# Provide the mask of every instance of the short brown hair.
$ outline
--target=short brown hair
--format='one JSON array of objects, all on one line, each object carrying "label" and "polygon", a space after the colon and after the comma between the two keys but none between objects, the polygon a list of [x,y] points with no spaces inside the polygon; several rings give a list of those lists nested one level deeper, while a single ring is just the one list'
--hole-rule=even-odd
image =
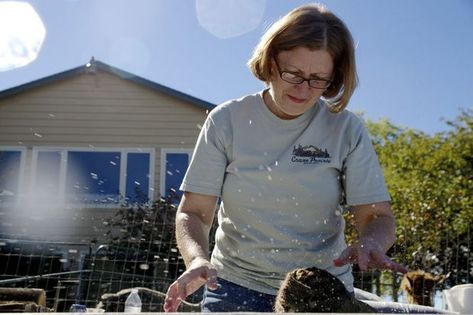
[{"label": "short brown hair", "polygon": [[331,55],[334,65],[333,82],[323,95],[330,105],[333,112],[341,112],[347,105],[356,87],[358,81],[356,71],[353,39],[350,32],[344,23],[336,16],[322,5],[318,4],[309,4],[295,8],[272,25],[265,33],[256,47],[251,58],[248,63],[249,68],[257,78],[267,83],[271,80],[271,60],[282,51],[286,51],[301,46],[314,50],[325,49]]}]

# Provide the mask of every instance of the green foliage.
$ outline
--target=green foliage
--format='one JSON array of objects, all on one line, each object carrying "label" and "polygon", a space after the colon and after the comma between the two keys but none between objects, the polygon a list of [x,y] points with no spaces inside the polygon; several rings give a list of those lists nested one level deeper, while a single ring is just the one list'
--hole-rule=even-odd
[{"label": "green foliage", "polygon": [[146,203],[137,203],[125,208],[118,209],[115,215],[104,223],[109,227],[106,233],[107,244],[114,246],[132,248],[142,251],[156,253],[168,251],[170,245],[174,243],[174,220],[176,209],[171,200],[159,199],[150,204]]},{"label": "green foliage", "polygon": [[384,170],[385,178],[392,200],[392,207],[397,219],[397,245],[391,253],[397,260],[413,268],[418,268],[438,274],[450,274],[449,280],[453,283],[471,282],[473,271],[471,265],[473,258],[472,251],[473,233],[473,200],[472,196],[473,186],[473,110],[462,110],[457,120],[447,121],[450,131],[429,135],[415,130],[396,127],[387,120],[377,122],[367,121],[366,124],[370,133],[381,164]]},{"label": "green foliage", "polygon": [[116,271],[134,275],[138,274],[164,280],[163,288],[168,284],[166,279],[173,280],[185,269],[183,261],[178,252],[175,237],[176,196],[170,196],[166,199],[161,198],[152,202],[136,203],[118,209],[114,217],[107,218],[102,222],[107,228],[101,243],[103,247],[98,254],[105,257],[101,260],[113,262],[113,267],[121,269]]}]

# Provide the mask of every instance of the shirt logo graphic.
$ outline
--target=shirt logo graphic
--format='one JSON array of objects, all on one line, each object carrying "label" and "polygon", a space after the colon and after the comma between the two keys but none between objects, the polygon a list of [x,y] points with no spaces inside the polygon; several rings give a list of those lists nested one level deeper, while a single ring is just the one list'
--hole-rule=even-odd
[{"label": "shirt logo graphic", "polygon": [[300,143],[298,146],[294,146],[292,154],[291,162],[296,163],[306,164],[329,163],[331,162],[331,157],[326,148],[323,150],[313,145],[308,145],[302,146]]}]

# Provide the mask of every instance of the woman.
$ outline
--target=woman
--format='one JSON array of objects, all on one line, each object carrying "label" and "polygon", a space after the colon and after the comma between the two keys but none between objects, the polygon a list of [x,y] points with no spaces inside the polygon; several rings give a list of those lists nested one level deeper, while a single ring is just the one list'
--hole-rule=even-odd
[{"label": "woman", "polygon": [[[287,272],[296,268],[316,266],[329,272],[341,280],[349,291],[354,292],[351,264],[356,263],[360,269],[382,268],[405,273],[404,267],[390,260],[385,254],[395,241],[395,224],[381,170],[369,137],[361,121],[345,109],[357,83],[353,41],[349,31],[340,19],[320,5],[306,5],[293,10],[273,25],[262,38],[249,62],[249,66],[254,75],[267,84],[267,88],[256,94],[233,100],[216,107],[209,115],[199,137],[193,157],[181,187],[184,192],[176,217],[176,234],[178,246],[188,269],[168,288],[164,309],[169,312],[176,311],[181,301],[205,284],[202,312],[219,312],[242,311],[271,312],[277,291]],[[341,205],[351,206],[359,233],[359,240],[347,247],[344,236],[344,222]],[[221,200],[214,249],[209,261],[209,232],[219,196]]]}]

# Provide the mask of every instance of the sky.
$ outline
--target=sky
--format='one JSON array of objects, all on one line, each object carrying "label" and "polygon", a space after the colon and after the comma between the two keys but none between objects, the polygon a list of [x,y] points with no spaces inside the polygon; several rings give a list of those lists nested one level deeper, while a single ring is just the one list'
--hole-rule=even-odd
[{"label": "sky", "polygon": [[[31,37],[44,29],[44,39],[41,46],[36,45],[37,58],[22,67],[0,67],[0,91],[39,79],[86,64],[92,57],[117,68],[215,104],[257,92],[265,85],[252,76],[246,64],[264,31],[275,21],[292,9],[309,1],[283,0],[45,0],[15,1],[29,3],[39,17],[37,23],[33,17],[6,13],[6,1],[0,0],[0,64],[6,60],[4,37],[12,38],[15,32]],[[347,109],[363,113],[364,117],[376,121],[385,117],[398,126],[411,128],[431,134],[448,130],[445,120],[454,120],[463,109],[473,108],[473,0],[326,0],[321,2],[342,19],[351,31],[355,41],[357,66],[360,83]]]}]

